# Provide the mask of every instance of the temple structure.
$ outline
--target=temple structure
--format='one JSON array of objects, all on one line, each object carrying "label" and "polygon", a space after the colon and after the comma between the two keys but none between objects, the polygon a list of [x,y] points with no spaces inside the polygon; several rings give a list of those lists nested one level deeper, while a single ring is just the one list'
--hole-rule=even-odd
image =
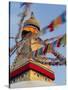
[{"label": "temple structure", "polygon": [[33,54],[33,50],[34,51],[42,47],[42,46],[38,40],[37,39],[37,34],[38,34],[40,30],[40,26],[37,20],[36,19],[33,14],[32,14],[30,18],[24,22],[24,25],[21,29],[21,39],[20,46],[17,50],[17,55],[15,59],[10,68],[10,84],[13,84],[17,82],[28,81],[36,81],[34,80],[46,81],[44,82],[48,84],[48,83],[52,84],[55,78],[54,72],[52,70],[50,65],[45,65],[42,63],[36,61],[35,59],[39,59],[47,61],[48,60],[42,57],[37,55],[38,56],[33,56],[32,52]]}]

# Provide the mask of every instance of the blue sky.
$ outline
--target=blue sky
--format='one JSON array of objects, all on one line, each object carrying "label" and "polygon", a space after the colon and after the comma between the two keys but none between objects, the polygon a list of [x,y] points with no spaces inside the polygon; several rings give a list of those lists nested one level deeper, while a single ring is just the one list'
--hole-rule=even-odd
[{"label": "blue sky", "polygon": [[[33,11],[35,16],[39,22],[40,23],[40,27],[41,29],[46,26],[53,20],[58,16],[64,12],[66,8],[67,7],[63,5],[59,5],[45,4],[38,4],[34,3],[36,4],[32,4],[31,9],[31,11]],[[23,8],[20,8],[20,3],[18,2],[19,3],[15,2],[13,2],[11,3],[10,12],[10,36],[15,36],[18,31],[18,27],[19,29],[18,25],[20,18],[19,16],[18,18],[18,14],[22,12]],[[65,84],[66,77],[65,79],[66,73],[65,74],[66,70],[66,67],[64,66],[52,66],[53,71],[54,70],[56,78],[54,82],[54,83],[58,85],[59,84]],[[54,28],[56,29],[52,32],[49,32],[45,34],[41,37],[43,40],[49,38],[62,35],[65,34],[66,30],[66,23],[63,23],[65,24],[61,24],[58,28]],[[64,55],[65,57],[66,53],[65,47],[62,47],[58,48],[54,48],[63,55]],[[16,55],[15,53],[10,59],[11,60],[10,63],[12,63]],[[11,40],[10,43],[10,47],[11,47],[15,44],[14,40]],[[50,54],[49,54],[46,56],[52,57],[54,57]]]}]

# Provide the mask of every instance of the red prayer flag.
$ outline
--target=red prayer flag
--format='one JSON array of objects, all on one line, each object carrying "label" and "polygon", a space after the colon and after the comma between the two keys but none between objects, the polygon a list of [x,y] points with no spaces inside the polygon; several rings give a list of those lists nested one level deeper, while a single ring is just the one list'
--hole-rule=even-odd
[{"label": "red prayer flag", "polygon": [[62,38],[61,38],[57,40],[57,47],[60,47],[60,43]]},{"label": "red prayer flag", "polygon": [[48,46],[49,45],[46,45],[43,51],[43,55],[44,54],[47,52]]},{"label": "red prayer flag", "polygon": [[53,22],[50,24],[49,24],[48,28],[50,28],[50,32],[52,32],[54,30],[53,23]]}]

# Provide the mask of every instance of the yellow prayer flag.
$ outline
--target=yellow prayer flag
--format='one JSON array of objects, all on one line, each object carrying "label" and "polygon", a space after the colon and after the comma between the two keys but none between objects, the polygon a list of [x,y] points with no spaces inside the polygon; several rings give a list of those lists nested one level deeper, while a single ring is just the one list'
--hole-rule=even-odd
[{"label": "yellow prayer flag", "polygon": [[60,23],[61,25],[62,21],[61,17],[59,17],[55,19],[53,25],[55,27],[57,27]]}]

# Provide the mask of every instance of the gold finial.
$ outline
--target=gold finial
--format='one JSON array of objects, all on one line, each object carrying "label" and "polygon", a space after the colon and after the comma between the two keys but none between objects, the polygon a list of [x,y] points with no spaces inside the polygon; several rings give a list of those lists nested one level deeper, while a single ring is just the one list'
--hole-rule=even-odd
[{"label": "gold finial", "polygon": [[35,13],[31,12],[31,18],[34,18],[34,14]]}]

